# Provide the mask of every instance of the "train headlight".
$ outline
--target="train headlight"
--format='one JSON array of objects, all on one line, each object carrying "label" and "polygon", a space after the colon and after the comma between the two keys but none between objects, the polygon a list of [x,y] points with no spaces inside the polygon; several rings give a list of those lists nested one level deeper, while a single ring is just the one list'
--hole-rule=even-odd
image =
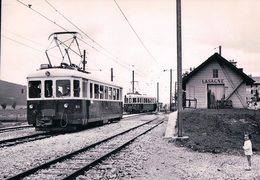
[{"label": "train headlight", "polygon": [[33,107],[33,104],[30,104],[29,107],[29,109],[33,109],[34,105]]},{"label": "train headlight", "polygon": [[64,106],[64,108],[68,108],[69,104],[67,103],[65,103]]}]

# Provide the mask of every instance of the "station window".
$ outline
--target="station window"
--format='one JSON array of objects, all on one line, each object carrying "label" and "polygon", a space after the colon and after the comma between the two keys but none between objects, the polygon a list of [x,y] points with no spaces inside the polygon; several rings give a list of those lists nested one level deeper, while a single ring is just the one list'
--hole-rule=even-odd
[{"label": "station window", "polygon": [[53,95],[53,84],[52,80],[46,80],[44,81],[44,85],[45,89],[44,87],[44,93],[45,97],[52,97]]},{"label": "station window", "polygon": [[105,99],[108,99],[108,88],[109,87],[105,86]]},{"label": "station window", "polygon": [[99,99],[99,85],[98,84],[94,84],[94,94],[95,98],[94,96],[95,99]]},{"label": "station window", "polygon": [[218,69],[213,69],[213,78],[218,78]]},{"label": "station window", "polygon": [[83,97],[87,97],[87,81],[85,80],[83,80],[83,87],[82,85],[83,93]]},{"label": "station window", "polygon": [[93,83],[90,83],[89,86],[89,90],[90,98],[93,98]]},{"label": "station window", "polygon": [[41,96],[41,81],[29,81],[28,88],[29,86],[29,98],[40,98]]},{"label": "station window", "polygon": [[73,83],[74,97],[79,97],[80,95],[80,84],[79,80],[74,80]]},{"label": "station window", "polygon": [[70,80],[57,80],[56,83],[56,96],[59,97],[70,96],[71,93],[70,88]]},{"label": "station window", "polygon": [[100,85],[100,99],[104,99],[104,86],[102,85]]}]

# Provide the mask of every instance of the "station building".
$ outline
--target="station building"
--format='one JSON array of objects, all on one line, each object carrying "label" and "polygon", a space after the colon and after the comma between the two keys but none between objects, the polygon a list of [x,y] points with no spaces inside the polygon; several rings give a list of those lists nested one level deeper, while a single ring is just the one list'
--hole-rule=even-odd
[{"label": "station building", "polygon": [[245,74],[241,68],[237,68],[234,62],[230,62],[217,53],[215,53],[200,65],[188,74],[183,77],[183,86],[185,98],[184,106],[188,107],[192,106],[198,108],[221,108],[220,106],[224,106],[222,108],[229,107],[238,108],[247,108],[247,95],[246,91],[247,87],[254,84],[254,80],[249,76]]},{"label": "station building", "polygon": [[[12,105],[16,104],[16,107],[19,108],[25,108],[26,106],[26,98],[27,90],[26,86],[1,80],[0,81],[0,105],[5,104],[6,104],[7,108],[11,108]],[[0,108],[1,110],[1,106]]]},{"label": "station building", "polygon": [[257,102],[259,102],[260,100],[260,77],[253,77],[251,78],[255,81],[253,85],[248,86],[247,91],[247,95],[248,103]]}]

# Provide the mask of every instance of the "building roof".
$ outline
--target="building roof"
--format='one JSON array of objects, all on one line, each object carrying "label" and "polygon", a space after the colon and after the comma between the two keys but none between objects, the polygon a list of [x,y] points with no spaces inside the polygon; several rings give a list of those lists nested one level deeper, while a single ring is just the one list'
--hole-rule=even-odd
[{"label": "building roof", "polygon": [[254,84],[260,84],[260,77],[253,77],[251,78],[255,81]]},{"label": "building roof", "polygon": [[185,88],[185,84],[188,82],[190,78],[196,74],[202,69],[208,65],[210,63],[214,61],[216,61],[220,64],[222,64],[229,67],[231,69],[243,78],[247,85],[250,85],[254,83],[254,79],[245,74],[241,68],[238,68],[230,62],[217,53],[214,53],[213,55],[209,57],[209,58],[196,68],[187,75],[183,77],[183,85]]}]

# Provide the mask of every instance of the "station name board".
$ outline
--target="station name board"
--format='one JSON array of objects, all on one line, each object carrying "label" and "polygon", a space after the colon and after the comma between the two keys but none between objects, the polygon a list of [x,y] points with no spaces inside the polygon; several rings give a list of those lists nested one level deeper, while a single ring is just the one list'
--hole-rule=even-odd
[{"label": "station name board", "polygon": [[224,79],[202,79],[202,83],[205,84],[224,84]]}]

